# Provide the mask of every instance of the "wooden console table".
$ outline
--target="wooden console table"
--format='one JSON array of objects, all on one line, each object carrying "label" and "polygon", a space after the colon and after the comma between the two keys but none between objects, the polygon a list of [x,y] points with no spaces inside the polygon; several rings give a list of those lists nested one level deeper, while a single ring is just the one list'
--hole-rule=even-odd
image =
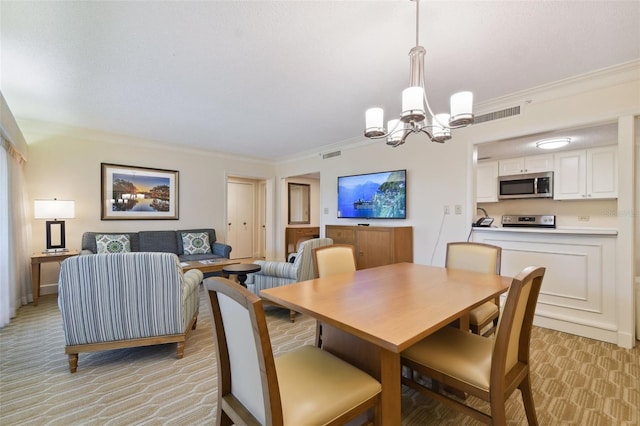
[{"label": "wooden console table", "polygon": [[284,256],[285,262],[289,254],[296,251],[297,244],[299,240],[303,239],[318,238],[320,233],[319,227],[287,227],[285,230],[285,245],[284,243],[285,251]]},{"label": "wooden console table", "polygon": [[413,263],[413,229],[409,226],[388,227],[378,226],[325,225],[325,237],[333,239],[335,244],[349,244],[354,246],[356,250],[356,261],[358,270],[402,262]]},{"label": "wooden console table", "polygon": [[78,251],[68,251],[66,252],[44,253],[39,253],[31,255],[32,282],[33,302],[34,306],[38,306],[38,301],[40,290],[41,268],[41,263],[60,262],[67,258],[79,255]]}]

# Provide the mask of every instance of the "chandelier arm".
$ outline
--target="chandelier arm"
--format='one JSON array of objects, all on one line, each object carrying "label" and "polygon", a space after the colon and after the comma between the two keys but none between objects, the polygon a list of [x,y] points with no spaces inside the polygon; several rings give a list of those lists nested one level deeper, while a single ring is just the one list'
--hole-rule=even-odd
[{"label": "chandelier arm", "polygon": [[379,136],[367,136],[367,138],[372,139],[381,139],[389,137],[391,135],[400,131],[406,132],[406,131],[410,130],[403,127],[399,127],[401,123],[402,122],[398,122],[395,127],[384,134]]}]

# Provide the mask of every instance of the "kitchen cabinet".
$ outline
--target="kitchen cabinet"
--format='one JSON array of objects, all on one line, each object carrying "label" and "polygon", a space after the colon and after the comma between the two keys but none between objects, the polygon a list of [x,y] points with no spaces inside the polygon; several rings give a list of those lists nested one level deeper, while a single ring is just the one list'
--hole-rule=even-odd
[{"label": "kitchen cabinet", "polygon": [[358,270],[395,263],[406,262],[413,262],[413,227],[352,226],[332,225],[326,225],[325,236],[332,239],[337,244],[349,244],[354,246],[356,250],[356,261]]},{"label": "kitchen cabinet", "polygon": [[608,199],[617,198],[618,183],[617,170],[617,146],[609,146],[584,150],[568,151],[555,154],[554,167],[554,200],[585,199]]},{"label": "kitchen cabinet", "polygon": [[494,202],[498,202],[498,161],[485,161],[477,163],[476,172],[476,203]]},{"label": "kitchen cabinet", "polygon": [[533,173],[553,171],[554,169],[554,158],[553,154],[544,154],[540,155],[512,158],[511,159],[499,160],[499,176],[503,176],[512,175]]}]

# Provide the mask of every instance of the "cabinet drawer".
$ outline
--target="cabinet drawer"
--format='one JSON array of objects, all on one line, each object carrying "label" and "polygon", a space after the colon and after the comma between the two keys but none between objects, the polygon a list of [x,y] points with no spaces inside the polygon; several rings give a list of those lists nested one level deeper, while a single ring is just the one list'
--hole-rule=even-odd
[{"label": "cabinet drawer", "polygon": [[355,240],[355,231],[351,229],[341,229],[331,228],[327,227],[326,232],[326,237],[333,239],[334,243],[341,244],[354,244]]}]

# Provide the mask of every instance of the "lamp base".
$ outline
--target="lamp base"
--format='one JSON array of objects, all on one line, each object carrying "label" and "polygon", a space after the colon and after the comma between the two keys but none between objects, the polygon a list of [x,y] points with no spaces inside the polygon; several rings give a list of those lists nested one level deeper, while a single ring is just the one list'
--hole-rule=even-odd
[{"label": "lamp base", "polygon": [[68,252],[70,250],[66,248],[53,248],[51,249],[46,249],[41,252],[44,254],[52,254]]}]

